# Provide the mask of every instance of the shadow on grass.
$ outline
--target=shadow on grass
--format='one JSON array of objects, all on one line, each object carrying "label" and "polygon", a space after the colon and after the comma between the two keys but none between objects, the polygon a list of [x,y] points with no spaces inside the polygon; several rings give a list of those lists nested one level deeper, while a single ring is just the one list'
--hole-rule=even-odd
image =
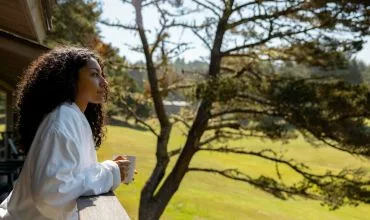
[{"label": "shadow on grass", "polygon": [[114,126],[125,127],[137,130],[143,131],[147,131],[148,129],[144,127],[137,124],[132,124],[125,121],[114,118],[109,118],[108,121],[108,125]]}]

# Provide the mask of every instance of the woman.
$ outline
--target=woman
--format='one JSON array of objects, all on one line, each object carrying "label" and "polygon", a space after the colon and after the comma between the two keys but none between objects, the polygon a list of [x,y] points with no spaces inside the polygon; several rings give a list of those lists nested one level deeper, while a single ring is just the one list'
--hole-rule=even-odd
[{"label": "woman", "polygon": [[0,219],[38,220],[49,219],[77,219],[76,200],[80,195],[95,195],[114,190],[124,178],[130,161],[121,157],[113,161],[105,161],[98,164],[95,149],[100,146],[104,134],[103,129],[104,115],[102,105],[107,96],[108,87],[103,73],[101,60],[92,52],[87,49],[77,48],[57,48],[43,55],[33,62],[25,73],[18,86],[17,106],[18,116],[17,130],[20,136],[20,145],[27,154],[24,166],[15,185],[13,190],[0,206]]}]

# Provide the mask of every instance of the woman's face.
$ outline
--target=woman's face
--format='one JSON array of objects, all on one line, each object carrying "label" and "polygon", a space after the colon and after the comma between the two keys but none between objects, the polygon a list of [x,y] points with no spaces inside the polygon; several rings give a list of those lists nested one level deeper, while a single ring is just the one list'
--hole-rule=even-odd
[{"label": "woman's face", "polygon": [[106,93],[107,82],[103,76],[101,68],[99,64],[96,59],[90,57],[90,59],[83,68],[80,69],[78,77],[77,88],[77,92],[76,101],[87,104],[90,103],[96,104],[100,104],[105,101]]}]

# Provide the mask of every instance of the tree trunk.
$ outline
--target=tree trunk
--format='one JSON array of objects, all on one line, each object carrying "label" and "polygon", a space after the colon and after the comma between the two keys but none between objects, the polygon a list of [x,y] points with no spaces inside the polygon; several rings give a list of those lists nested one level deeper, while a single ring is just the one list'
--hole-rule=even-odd
[{"label": "tree trunk", "polygon": [[158,213],[157,208],[154,207],[156,206],[154,202],[155,201],[144,201],[146,202],[140,201],[139,214],[139,219],[142,220],[158,220],[160,216],[160,213]]},{"label": "tree trunk", "polygon": [[[156,72],[147,40],[145,34],[142,19],[141,0],[132,1],[136,11],[136,20],[140,37],[142,42],[147,63],[148,78],[151,86],[151,92],[155,108],[161,127],[161,133],[158,137],[157,150],[157,162],[153,172],[150,178],[147,182],[141,193],[139,216],[139,220],[146,220],[159,219],[174,194],[178,189],[180,184],[188,170],[190,162],[193,156],[197,151],[200,140],[207,126],[213,101],[213,97],[207,97],[203,99],[199,107],[196,117],[188,134],[186,142],[183,149],[172,170],[161,186],[161,181],[165,173],[169,159],[167,151],[167,146],[171,127],[167,116],[164,110],[162,99],[159,92],[156,76]],[[231,14],[231,10],[234,0],[230,0],[218,25],[211,55],[209,74],[212,77],[217,77],[219,73],[221,64],[221,48],[223,37],[225,32],[228,19]]]},{"label": "tree trunk", "polygon": [[193,156],[197,151],[197,146],[199,143],[200,139],[204,132],[210,117],[209,113],[211,105],[211,100],[204,100],[200,106],[197,116],[189,133],[184,148],[179,157],[174,167],[156,194],[153,197],[149,190],[146,191],[145,188],[149,185],[154,183],[149,180],[143,190],[141,196],[139,212],[139,219],[144,220],[159,219],[174,194],[177,190],[187,171],[191,160]]}]

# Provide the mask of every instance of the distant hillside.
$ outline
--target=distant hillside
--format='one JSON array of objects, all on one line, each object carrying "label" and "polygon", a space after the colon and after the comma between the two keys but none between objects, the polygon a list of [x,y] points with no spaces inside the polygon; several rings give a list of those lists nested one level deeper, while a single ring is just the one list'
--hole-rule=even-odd
[{"label": "distant hillside", "polygon": [[187,62],[186,63],[184,59],[176,59],[173,65],[177,73],[178,72],[189,72],[187,73],[194,72],[192,73],[196,72],[205,74],[207,72],[209,63],[202,61],[198,60]]},{"label": "distant hillside", "polygon": [[128,71],[128,75],[132,78],[134,79],[134,80],[137,84],[141,91],[143,88],[144,78],[146,81],[147,76],[145,71],[141,71],[137,69],[132,70]]},{"label": "distant hillside", "polygon": [[[201,75],[205,74],[207,72],[208,68],[208,63],[203,61],[198,60],[194,61],[187,62],[186,63],[184,59],[176,59],[172,64],[172,66],[176,74],[182,75],[185,79],[185,80],[190,79],[196,79]],[[143,67],[143,69],[134,69],[129,71],[128,73],[135,81],[139,87],[139,88],[143,89],[144,85],[144,81],[148,80],[147,79],[147,75],[145,69],[144,70],[145,65],[146,64],[141,61],[131,64],[136,67]]]}]

